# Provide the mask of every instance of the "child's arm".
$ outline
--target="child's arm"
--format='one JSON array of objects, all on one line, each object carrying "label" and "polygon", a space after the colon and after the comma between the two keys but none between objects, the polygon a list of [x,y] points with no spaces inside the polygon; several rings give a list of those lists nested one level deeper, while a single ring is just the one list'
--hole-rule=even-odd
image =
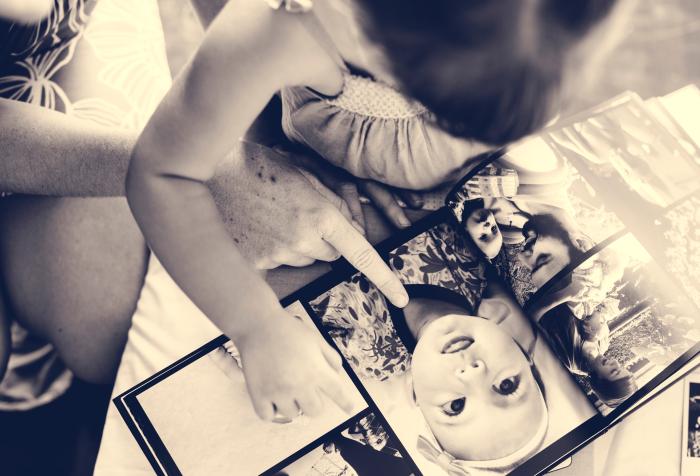
[{"label": "child's arm", "polygon": [[[260,0],[231,0],[211,25],[199,50],[158,107],[135,147],[127,179],[127,195],[134,214],[153,250],[176,281],[202,311],[225,333],[235,341],[241,352],[247,382],[255,408],[261,417],[271,420],[274,408],[288,416],[295,416],[297,404],[308,413],[317,407],[318,389],[332,396],[340,405],[347,405],[347,399],[339,392],[338,357],[316,333],[285,313],[268,285],[244,260],[227,232],[205,183],[213,174],[218,163],[243,134],[274,93],[285,85],[304,84],[332,93],[342,86],[342,76],[333,62],[309,35],[296,15],[272,11]],[[334,206],[319,195],[316,208],[299,210],[306,217],[290,216],[288,220],[304,220],[315,224],[316,240],[300,244],[298,251],[314,257],[327,256],[336,250],[343,254],[401,306],[408,299],[399,281],[371,247]],[[313,81],[318,77],[331,79],[323,82]]]}]

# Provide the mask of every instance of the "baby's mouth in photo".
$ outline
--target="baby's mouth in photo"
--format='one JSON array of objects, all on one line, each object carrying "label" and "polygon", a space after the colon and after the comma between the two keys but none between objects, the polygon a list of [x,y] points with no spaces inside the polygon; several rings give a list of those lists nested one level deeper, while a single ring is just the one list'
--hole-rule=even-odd
[{"label": "baby's mouth in photo", "polygon": [[474,343],[474,339],[466,336],[457,336],[448,340],[443,346],[441,350],[441,354],[447,354],[456,353],[466,349],[470,347]]}]

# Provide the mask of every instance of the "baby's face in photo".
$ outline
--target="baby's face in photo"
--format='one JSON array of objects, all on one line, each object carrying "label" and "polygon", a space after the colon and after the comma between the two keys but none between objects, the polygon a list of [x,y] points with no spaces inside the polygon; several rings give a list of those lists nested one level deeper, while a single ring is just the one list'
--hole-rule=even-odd
[{"label": "baby's face in photo", "polygon": [[467,231],[475,243],[487,258],[491,259],[497,256],[502,246],[503,238],[493,215],[489,210],[482,208],[471,213],[468,218],[465,225]]},{"label": "baby's face in photo", "polygon": [[433,321],[424,328],[413,355],[412,370],[416,400],[434,435],[443,449],[459,459],[472,460],[486,460],[499,458],[515,452],[531,440],[545,415],[541,392],[534,378],[528,361],[510,335],[488,320],[464,315],[450,314]]}]

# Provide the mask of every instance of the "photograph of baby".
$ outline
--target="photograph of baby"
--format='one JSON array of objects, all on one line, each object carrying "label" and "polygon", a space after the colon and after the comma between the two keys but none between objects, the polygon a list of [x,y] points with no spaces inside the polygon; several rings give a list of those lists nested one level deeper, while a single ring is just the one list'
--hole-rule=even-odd
[{"label": "photograph of baby", "polygon": [[537,332],[497,277],[488,271],[489,263],[475,245],[451,225],[444,223],[429,229],[389,253],[389,263],[405,284],[411,302],[403,309],[395,308],[359,273],[309,302],[331,337],[421,472],[428,475],[483,475],[506,474],[548,445],[595,414],[595,409],[571,380],[552,352],[539,341]]},{"label": "photograph of baby", "polygon": [[[180,473],[191,475],[231,474],[242,475],[257,475],[267,470],[367,408],[367,404],[346,374],[346,392],[353,404],[349,414],[327,400],[320,414],[314,417],[301,414],[293,419],[279,418],[274,422],[263,421],[257,416],[251,403],[237,350],[229,341],[186,365],[137,395],[138,402],[172,458]],[[285,308],[318,331],[298,301]]]},{"label": "photograph of baby", "polygon": [[344,428],[339,428],[323,436],[320,444],[293,461],[284,465],[283,469],[272,469],[262,474],[272,476],[368,476],[381,475],[409,476],[417,474],[401,452],[399,443],[388,433],[381,420],[375,413],[364,412]]},{"label": "photograph of baby", "polygon": [[673,278],[656,262],[632,234],[627,233],[599,251],[549,287],[547,292],[529,305],[529,313],[538,323],[555,351],[601,413],[607,414],[660,372],[669,364],[700,340],[700,317],[697,306],[681,292]]},{"label": "photograph of baby", "polygon": [[642,101],[631,94],[626,101],[618,102],[594,115],[575,123],[551,130],[544,136],[554,149],[567,158],[606,199],[632,227],[635,219],[659,215],[664,208],[698,190],[700,174],[700,167],[679,141],[648,111]]},{"label": "photograph of baby", "polygon": [[514,146],[472,177],[456,186],[449,196],[447,203],[466,235],[480,251],[483,257],[495,265],[503,279],[508,282],[520,304],[524,305],[540,287],[568,265],[579,261],[584,252],[623,229],[623,224],[615,214],[608,209],[594,189],[563,156],[556,154],[542,138],[532,138]]}]

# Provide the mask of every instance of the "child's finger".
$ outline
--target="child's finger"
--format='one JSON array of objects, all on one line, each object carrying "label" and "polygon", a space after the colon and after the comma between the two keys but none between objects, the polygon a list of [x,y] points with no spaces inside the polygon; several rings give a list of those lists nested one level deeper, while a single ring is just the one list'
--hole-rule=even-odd
[{"label": "child's finger", "polygon": [[405,202],[408,207],[415,209],[420,209],[424,204],[424,199],[420,193],[404,189],[397,189],[396,192],[399,198]]},{"label": "child's finger", "polygon": [[320,389],[340,408],[346,413],[350,413],[353,408],[353,403],[348,396],[348,395],[352,393],[347,391],[347,387],[341,379],[339,374],[329,373],[325,379],[323,379]]},{"label": "child's finger", "polygon": [[367,181],[362,184],[363,191],[371,198],[373,203],[380,209],[391,222],[395,226],[399,228],[404,228],[409,227],[411,223],[404,211],[399,205],[392,192],[384,186],[374,182]]},{"label": "child's finger", "polygon": [[351,182],[343,182],[338,190],[339,194],[346,204],[351,215],[351,219],[360,225],[365,230],[366,225],[358,190],[356,184]]},{"label": "child's finger", "polygon": [[265,421],[273,421],[275,414],[275,410],[272,402],[266,398],[256,397],[249,389],[249,393],[255,412],[259,418]]},{"label": "child's finger", "polygon": [[297,403],[296,399],[289,395],[278,396],[278,397],[274,399],[274,404],[276,408],[278,414],[279,414],[290,419],[297,417],[300,413],[300,409]]},{"label": "child's finger", "polygon": [[343,371],[343,365],[342,358],[338,352],[324,341],[321,343],[321,347],[324,357],[331,367],[337,371]]},{"label": "child's finger", "polygon": [[320,415],[323,409],[323,403],[318,393],[315,389],[311,389],[296,399],[297,404],[302,413],[308,416],[313,417]]}]

